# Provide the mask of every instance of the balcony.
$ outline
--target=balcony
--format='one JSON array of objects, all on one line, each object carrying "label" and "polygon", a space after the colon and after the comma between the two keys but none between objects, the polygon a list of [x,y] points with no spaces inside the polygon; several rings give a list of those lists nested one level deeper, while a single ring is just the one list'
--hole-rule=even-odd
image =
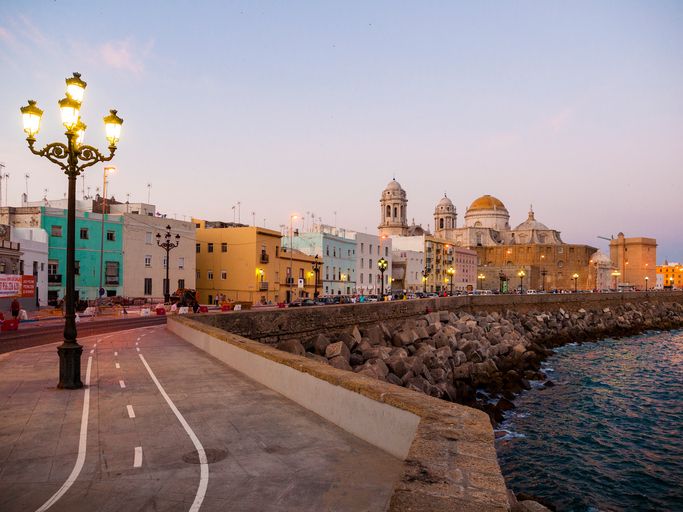
[{"label": "balcony", "polygon": [[62,275],[60,274],[48,274],[48,284],[50,284],[61,285],[62,281]]},{"label": "balcony", "polygon": [[262,263],[267,264],[269,261],[269,257],[267,253],[263,252],[260,255],[260,263]]},{"label": "balcony", "polygon": [[259,282],[259,291],[268,291],[269,287],[268,284],[270,283],[266,282]]},{"label": "balcony", "polygon": [[293,285],[294,283],[294,278],[290,277],[287,277],[286,280],[286,284],[289,285]]}]

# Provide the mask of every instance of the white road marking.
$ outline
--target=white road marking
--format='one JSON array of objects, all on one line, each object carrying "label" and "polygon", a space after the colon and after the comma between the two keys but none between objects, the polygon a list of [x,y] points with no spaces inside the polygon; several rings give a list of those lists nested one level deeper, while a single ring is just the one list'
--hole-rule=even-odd
[{"label": "white road marking", "polygon": [[137,350],[135,351],[140,352],[140,349],[138,348],[135,349]]},{"label": "white road marking", "polygon": [[130,418],[135,418],[135,414],[132,405],[127,405],[127,409],[129,417]]},{"label": "white road marking", "polygon": [[136,342],[135,344],[137,347],[138,343],[138,342]]},{"label": "white road marking", "polygon": [[55,503],[66,493],[76,480],[82,469],[85,460],[87,444],[87,434],[89,413],[90,391],[89,387],[92,363],[92,355],[88,359],[86,374],[84,399],[81,426],[78,453],[75,466],[67,479],[60,489],[37,510],[37,512],[43,512],[49,509]]},{"label": "white road marking", "polygon": [[90,352],[90,354],[93,354],[94,353],[94,349],[91,349]]},{"label": "white road marking", "polygon": [[134,458],[133,467],[136,468],[141,467],[142,463],[142,447],[139,446],[134,448]]},{"label": "white road marking", "polygon": [[120,365],[117,361],[117,363],[115,363],[115,367],[118,369],[120,369]]},{"label": "white road marking", "polygon": [[98,343],[102,341],[102,338],[98,339],[97,339],[96,343]]},{"label": "white road marking", "polygon": [[140,341],[141,337],[139,337],[138,336],[137,341]]},{"label": "white road marking", "polygon": [[126,388],[126,386],[123,380],[119,380],[120,387],[122,388]]},{"label": "white road marking", "polygon": [[118,356],[118,352],[116,350],[114,353],[115,358],[116,357]]},{"label": "white road marking", "polygon": [[195,498],[190,508],[190,512],[198,512],[205,496],[208,484],[209,476],[209,470],[208,463],[205,451],[201,443],[192,429],[163,388],[142,354],[139,355],[150,376],[171,409],[185,430],[192,441],[198,453],[200,465],[200,481]]}]

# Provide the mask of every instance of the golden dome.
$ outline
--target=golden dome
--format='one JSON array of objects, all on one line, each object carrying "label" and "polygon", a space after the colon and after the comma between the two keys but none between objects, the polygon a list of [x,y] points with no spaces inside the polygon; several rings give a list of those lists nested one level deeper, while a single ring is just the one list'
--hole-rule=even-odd
[{"label": "golden dome", "polygon": [[507,211],[503,203],[498,199],[490,195],[483,195],[473,201],[467,211],[478,210],[503,210]]}]

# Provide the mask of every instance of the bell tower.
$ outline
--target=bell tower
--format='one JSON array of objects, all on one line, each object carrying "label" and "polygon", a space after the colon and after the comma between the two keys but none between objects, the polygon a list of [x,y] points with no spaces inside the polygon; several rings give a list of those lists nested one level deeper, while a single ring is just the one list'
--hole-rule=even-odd
[{"label": "bell tower", "polygon": [[408,227],[407,218],[407,198],[406,193],[394,178],[384,190],[380,199],[380,206],[381,210],[380,215],[381,222],[378,228],[380,232],[380,236],[387,235],[405,235]]},{"label": "bell tower", "polygon": [[445,239],[453,239],[456,226],[457,215],[455,207],[451,200],[444,193],[444,196],[436,205],[434,213],[434,231],[436,236]]}]

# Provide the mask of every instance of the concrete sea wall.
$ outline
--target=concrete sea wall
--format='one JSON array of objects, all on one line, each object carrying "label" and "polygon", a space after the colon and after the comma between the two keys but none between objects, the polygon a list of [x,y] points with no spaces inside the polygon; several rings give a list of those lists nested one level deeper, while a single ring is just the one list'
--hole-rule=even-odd
[{"label": "concrete sea wall", "polygon": [[308,358],[288,353],[186,317],[169,317],[167,327],[191,343],[239,371],[289,398],[353,434],[401,459],[403,464],[403,473],[400,481],[396,483],[388,510],[393,512],[486,511],[509,511],[507,492],[497,460],[493,440],[493,431],[487,415],[475,409],[437,399],[360,374],[341,370]]},{"label": "concrete sea wall", "polygon": [[[169,319],[169,328],[232,366],[369,442],[404,460],[404,474],[395,491],[390,510],[507,510],[510,505],[495,455],[491,423],[500,420],[515,394],[530,387],[529,379],[543,379],[540,362],[562,343],[651,330],[683,327],[683,292],[515,296],[473,296],[267,311],[256,311]],[[361,397],[378,403],[368,405]],[[482,412],[460,404],[474,405]]]}]

